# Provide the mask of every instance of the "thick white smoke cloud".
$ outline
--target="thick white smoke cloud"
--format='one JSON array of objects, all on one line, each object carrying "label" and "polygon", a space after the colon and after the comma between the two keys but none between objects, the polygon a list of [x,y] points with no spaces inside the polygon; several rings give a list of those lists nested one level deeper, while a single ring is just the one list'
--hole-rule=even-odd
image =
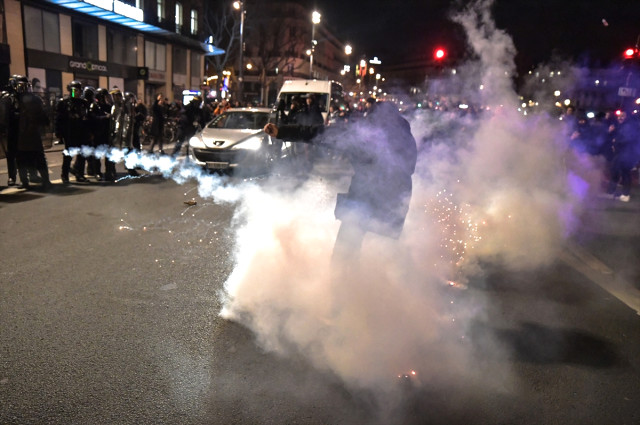
[{"label": "thick white smoke cloud", "polygon": [[[339,224],[333,216],[336,194],[348,188],[349,175],[334,181],[317,173],[296,189],[280,183],[290,177],[277,175],[263,184],[229,184],[225,179],[179,163],[171,158],[117,151],[93,153],[124,162],[128,168],[139,166],[151,171],[158,171],[180,183],[197,179],[200,195],[221,202],[237,202],[235,268],[225,284],[222,317],[242,323],[254,332],[262,348],[285,356],[302,353],[317,367],[337,374],[349,387],[385,392],[393,390],[397,375],[416,373],[414,383],[427,383],[446,378],[472,380],[481,377],[476,367],[468,324],[483,319],[487,303],[481,296],[466,297],[463,307],[455,305],[457,291],[481,272],[483,262],[496,262],[514,269],[530,269],[546,264],[554,259],[579,212],[586,182],[571,170],[575,160],[562,143],[560,123],[545,116],[525,117],[517,111],[518,98],[512,86],[515,49],[509,36],[495,27],[490,15],[491,1],[478,1],[454,18],[465,28],[477,61],[467,64],[474,78],[467,86],[478,88],[468,93],[470,99],[480,99],[488,109],[479,119],[461,118],[452,113],[417,114],[411,118],[412,131],[418,143],[419,154],[410,209],[399,241],[368,233],[358,260],[330,261]],[[508,371],[492,370],[493,377],[506,376],[495,385],[509,385]],[[449,279],[461,285],[450,287]]]}]

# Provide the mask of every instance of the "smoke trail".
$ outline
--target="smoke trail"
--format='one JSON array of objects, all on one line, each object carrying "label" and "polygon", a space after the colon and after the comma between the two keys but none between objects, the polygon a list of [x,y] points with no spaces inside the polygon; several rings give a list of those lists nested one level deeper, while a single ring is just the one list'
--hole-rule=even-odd
[{"label": "smoke trail", "polygon": [[121,149],[103,146],[95,147],[83,146],[66,148],[62,154],[69,156],[82,155],[86,157],[94,156],[99,159],[107,159],[115,163],[123,163],[127,169],[140,168],[151,173],[160,173],[163,177],[172,179],[179,184],[183,184],[189,181],[197,181],[198,195],[204,198],[210,198],[219,203],[235,203],[243,197],[243,187],[253,186],[250,181],[238,183],[233,187],[227,184],[229,179],[221,175],[211,173],[199,166],[188,161],[183,161],[168,155],[158,155],[127,149]]}]

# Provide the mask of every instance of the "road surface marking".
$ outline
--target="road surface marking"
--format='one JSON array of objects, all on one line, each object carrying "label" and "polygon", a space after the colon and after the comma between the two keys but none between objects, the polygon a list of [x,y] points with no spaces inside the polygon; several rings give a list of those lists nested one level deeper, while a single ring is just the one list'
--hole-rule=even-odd
[{"label": "road surface marking", "polygon": [[615,274],[609,267],[587,251],[575,244],[571,243],[567,245],[567,249],[561,252],[560,257],[565,263],[569,265],[616,298],[635,311],[640,316],[640,290],[636,289],[628,282]]}]

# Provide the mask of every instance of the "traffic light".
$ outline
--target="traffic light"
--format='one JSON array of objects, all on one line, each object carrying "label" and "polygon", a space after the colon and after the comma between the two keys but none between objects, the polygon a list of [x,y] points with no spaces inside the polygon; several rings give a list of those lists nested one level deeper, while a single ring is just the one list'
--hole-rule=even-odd
[{"label": "traffic light", "polygon": [[624,59],[630,59],[637,58],[639,54],[639,52],[637,48],[628,48],[624,51],[623,55]]},{"label": "traffic light", "polygon": [[445,59],[446,55],[446,51],[444,48],[440,47],[439,47],[434,50],[434,59],[438,61],[441,61]]}]

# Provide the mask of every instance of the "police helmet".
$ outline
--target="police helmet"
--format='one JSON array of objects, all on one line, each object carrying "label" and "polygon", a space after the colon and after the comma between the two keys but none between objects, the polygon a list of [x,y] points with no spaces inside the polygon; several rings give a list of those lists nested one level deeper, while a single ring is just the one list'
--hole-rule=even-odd
[{"label": "police helmet", "polygon": [[112,100],[111,96],[109,92],[106,88],[98,88],[96,91],[95,96],[98,101],[103,102],[110,104],[112,104]]},{"label": "police helmet", "polygon": [[15,91],[17,87],[17,79],[21,76],[13,74],[15,75],[11,75],[8,81],[8,87],[10,90],[11,91],[15,92]]},{"label": "police helmet", "polygon": [[135,94],[131,92],[125,92],[124,95],[125,100],[129,101],[130,103],[134,104],[137,102],[137,98]]},{"label": "police helmet", "polygon": [[11,77],[16,79],[14,80],[15,84],[15,91],[19,93],[25,93],[29,91],[30,91],[31,87],[29,80],[26,76],[20,75],[15,75]]},{"label": "police helmet", "polygon": [[95,98],[96,92],[95,88],[91,86],[86,86],[85,88],[84,86],[82,97],[89,102],[93,102]]},{"label": "police helmet", "polygon": [[71,96],[71,97],[76,98],[80,98],[82,93],[82,86],[83,86],[82,82],[81,82],[77,80],[73,80],[67,85],[67,89]]},{"label": "police helmet", "polygon": [[109,92],[114,102],[120,103],[122,101],[123,97],[122,92],[116,87],[115,87]]}]

